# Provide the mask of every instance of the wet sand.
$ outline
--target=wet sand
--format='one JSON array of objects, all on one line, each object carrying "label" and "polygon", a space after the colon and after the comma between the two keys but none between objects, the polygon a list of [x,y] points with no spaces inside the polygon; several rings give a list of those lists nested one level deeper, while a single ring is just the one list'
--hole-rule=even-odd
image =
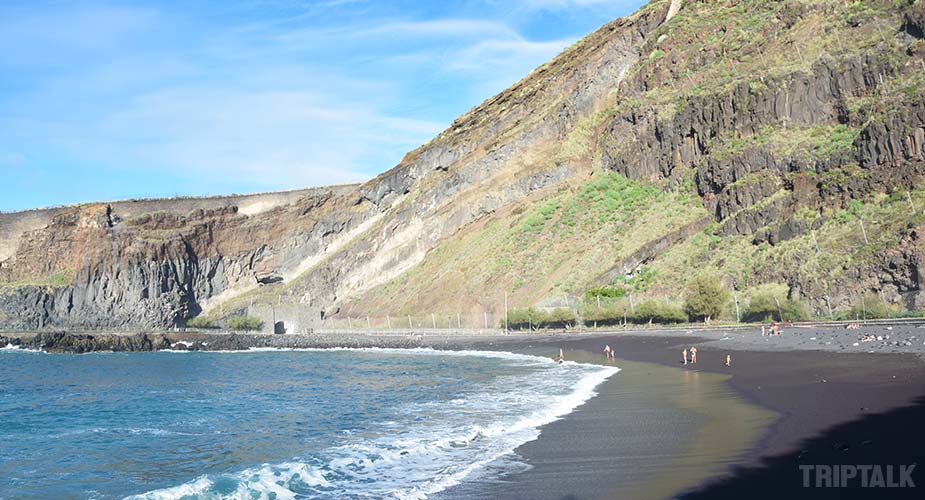
[{"label": "wet sand", "polygon": [[[565,418],[543,428],[540,438],[519,448],[516,453],[533,468],[492,483],[466,482],[440,498],[573,499],[636,498],[919,498],[920,489],[860,489],[858,481],[850,488],[803,488],[802,464],[923,464],[912,476],[919,488],[925,488],[925,434],[919,429],[925,420],[925,365],[918,356],[907,354],[856,354],[816,351],[717,349],[717,342],[693,337],[603,335],[582,337],[542,337],[494,344],[494,348],[553,356],[561,346],[571,360],[604,363],[600,350],[605,343],[614,347],[622,371],[600,386],[599,395]],[[698,344],[699,365],[681,365],[681,349]],[[725,354],[732,354],[732,367],[724,367]]]},{"label": "wet sand", "polygon": [[[518,458],[533,466],[527,471],[490,482],[479,479],[468,481],[436,498],[488,498],[507,499],[570,498],[593,499],[628,498],[664,498],[697,485],[703,478],[722,473],[742,449],[754,444],[761,437],[757,431],[770,423],[774,417],[772,412],[744,402],[725,382],[729,376],[688,371],[656,364],[617,359],[615,363],[622,370],[598,388],[598,395],[564,419],[545,426],[540,438],[517,449]],[[568,349],[565,356],[576,361],[597,361],[592,353]]]}]

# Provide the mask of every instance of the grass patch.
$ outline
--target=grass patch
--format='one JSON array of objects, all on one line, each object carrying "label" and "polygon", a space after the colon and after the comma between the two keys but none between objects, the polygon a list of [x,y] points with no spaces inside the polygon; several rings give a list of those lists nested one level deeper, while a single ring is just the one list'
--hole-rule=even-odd
[{"label": "grass patch", "polygon": [[57,271],[42,277],[4,282],[0,282],[0,288],[18,288],[31,286],[36,287],[63,288],[72,285],[76,277],[76,271],[71,269],[66,269]]},{"label": "grass patch", "polygon": [[[847,269],[865,269],[875,264],[876,253],[894,247],[908,230],[925,224],[925,213],[912,214],[904,191],[893,195],[880,194],[850,202],[845,208],[825,207],[813,216],[824,217],[826,222],[814,230],[815,240],[810,232],[775,245],[752,245],[750,236],[729,236],[713,242],[709,230],[697,234],[660,254],[649,266],[657,272],[650,289],[651,294],[670,293],[677,288],[677,277],[689,274],[692,269],[714,272],[733,285],[738,294],[742,314],[746,314],[750,298],[760,292],[766,305],[776,297],[783,307],[785,319],[809,318],[826,319],[830,318],[825,297],[834,298],[844,293],[836,284],[854,279],[845,275]],[[788,305],[789,291],[785,285],[774,285],[769,289],[759,288],[766,283],[794,283],[802,292],[799,299]],[[925,207],[925,187],[910,191],[915,207]],[[839,310],[833,305],[832,317],[854,317],[852,311],[859,299],[853,299],[851,306]],[[765,319],[780,316],[773,308],[762,307],[757,316]],[[862,219],[867,236],[866,242],[860,227]],[[878,296],[871,304],[883,303]],[[808,308],[808,302],[814,303],[816,309]]]},{"label": "grass patch", "polygon": [[[508,290],[511,307],[528,306],[553,293],[583,296],[590,286],[600,286],[602,276],[646,243],[695,220],[708,216],[699,199],[686,190],[666,190],[656,184],[630,180],[618,174],[597,171],[586,184],[565,190],[539,200],[529,201],[505,217],[491,220],[476,229],[465,231],[448,239],[427,254],[423,263],[369,293],[361,302],[370,311],[390,311],[394,314],[413,314],[430,310],[458,310],[460,301],[495,305],[503,302],[503,292]],[[622,272],[612,285],[636,292],[647,288],[652,270],[643,269],[628,282],[623,282]],[[447,296],[446,289],[466,291],[466,297]],[[479,298],[477,294],[491,292],[488,297]]]},{"label": "grass patch", "polygon": [[778,157],[808,160],[820,158],[827,159],[840,155],[849,155],[855,152],[854,141],[861,131],[861,127],[852,127],[842,124],[826,124],[809,127],[787,126],[777,124],[763,127],[754,134],[746,136],[723,136],[712,141],[708,148],[712,156],[720,159],[737,155],[750,148],[771,151]]},{"label": "grass patch", "polygon": [[263,321],[256,317],[243,315],[235,315],[228,319],[228,327],[233,330],[252,331],[260,330],[263,325]]}]

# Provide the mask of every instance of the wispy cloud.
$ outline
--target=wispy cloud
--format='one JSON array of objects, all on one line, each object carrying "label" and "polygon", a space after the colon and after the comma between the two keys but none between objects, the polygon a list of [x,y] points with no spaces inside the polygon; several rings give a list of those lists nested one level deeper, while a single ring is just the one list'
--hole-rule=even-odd
[{"label": "wispy cloud", "polygon": [[447,67],[454,70],[463,71],[478,70],[488,66],[507,67],[518,61],[533,61],[538,59],[545,60],[552,58],[574,42],[574,38],[541,42],[536,42],[517,38],[509,40],[490,40],[476,43],[459,51],[456,58],[448,63]]},{"label": "wispy cloud", "polygon": [[152,163],[164,165],[180,163],[186,169],[206,175],[232,174],[262,185],[306,185],[361,180],[369,177],[370,173],[388,168],[380,159],[395,156],[395,145],[410,147],[412,138],[427,137],[439,132],[443,124],[380,114],[363,104],[331,103],[321,96],[303,91],[244,91],[237,89],[209,89],[191,88],[157,92],[139,98],[129,110],[110,117],[104,130],[109,134],[118,134],[120,130],[147,130],[156,140],[132,147]]},{"label": "wispy cloud", "polygon": [[[612,15],[580,16],[587,0],[524,0],[514,7],[485,0],[452,4],[371,2],[360,0],[297,2],[285,0],[248,0],[179,9],[90,1],[77,4],[38,1],[33,4],[0,4],[0,164],[7,172],[18,166],[18,179],[31,190],[19,203],[49,205],[77,200],[57,198],[73,191],[73,178],[89,189],[108,186],[113,175],[122,176],[119,186],[139,186],[131,194],[178,192],[189,194],[286,188],[366,179],[394,165],[405,152],[428,140],[461,113],[515,81]],[[522,13],[562,8],[569,12],[566,25],[549,16]],[[0,209],[10,209],[8,192],[16,187],[0,186]],[[103,190],[79,194],[78,199],[113,194]],[[45,191],[30,189],[56,182]]]}]

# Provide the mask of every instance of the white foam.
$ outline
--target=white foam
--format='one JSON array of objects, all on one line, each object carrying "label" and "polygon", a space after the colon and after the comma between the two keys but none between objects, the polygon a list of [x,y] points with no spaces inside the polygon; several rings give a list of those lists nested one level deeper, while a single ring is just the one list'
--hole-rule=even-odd
[{"label": "white foam", "polygon": [[193,481],[176,486],[162,489],[143,494],[129,497],[125,500],[168,500],[179,499],[187,496],[198,495],[205,491],[213,485],[213,482],[205,476],[202,476]]},{"label": "white foam", "polygon": [[451,474],[436,477],[424,484],[398,490],[394,492],[395,497],[404,500],[421,500],[456,484],[478,469],[495,460],[513,452],[517,447],[538,437],[540,427],[559,419],[583,404],[596,394],[595,387],[620,370],[615,367],[601,367],[602,369],[581,378],[570,395],[554,399],[552,404],[517,420],[512,425],[498,424],[479,430],[476,436],[490,438],[503,438],[501,445],[486,456]]},{"label": "white foam", "polygon": [[174,500],[187,497],[200,498],[217,498],[259,500],[288,500],[295,499],[296,495],[289,487],[298,482],[308,486],[329,486],[328,482],[319,471],[303,463],[284,463],[276,465],[265,464],[257,468],[247,469],[239,473],[227,476],[236,482],[236,489],[230,494],[222,495],[208,491],[216,484],[210,477],[202,476],[193,481],[178,486],[156,490],[138,495],[127,497],[126,500]]},{"label": "white foam", "polygon": [[96,427],[92,428],[79,429],[57,434],[58,437],[87,434],[140,434],[158,436],[194,436],[199,434],[155,428],[136,428],[138,427],[126,428],[121,427],[113,428]]},{"label": "white foam", "polygon": [[[206,352],[227,353],[281,352],[365,352],[387,354],[407,354],[464,357],[474,356],[521,361],[536,365],[545,364],[558,364],[551,358],[501,351],[463,350],[441,350],[428,347],[406,348],[362,347],[298,348],[252,347],[245,350],[219,350]],[[599,366],[566,361],[563,365]]]},{"label": "white foam", "polygon": [[6,351],[7,352],[21,352],[38,353],[42,353],[43,351],[35,349],[31,349],[20,347],[22,346],[11,344],[13,343],[8,343],[5,347],[0,348],[0,352]]},{"label": "white foam", "polygon": [[[313,492],[312,498],[366,497],[421,500],[457,484],[489,464],[512,454],[517,447],[538,437],[541,427],[566,415],[595,395],[596,386],[617,372],[618,368],[569,362],[558,364],[549,358],[497,351],[443,351],[426,348],[410,349],[377,348],[287,349],[258,348],[232,352],[299,351],[311,352],[356,351],[390,354],[436,356],[476,356],[508,360],[512,366],[531,367],[519,375],[501,376],[486,384],[482,390],[445,402],[410,403],[400,408],[400,414],[409,416],[409,420],[395,419],[379,424],[383,431],[378,437],[369,437],[318,452],[310,459],[299,459],[276,465],[267,464],[222,477],[233,480],[236,486],[233,493],[221,495],[211,490],[218,479],[204,476],[184,485],[154,491],[128,498],[157,500],[176,499],[186,496],[201,498],[220,498],[291,499],[298,495],[292,490]],[[423,422],[419,415],[429,416]]]}]

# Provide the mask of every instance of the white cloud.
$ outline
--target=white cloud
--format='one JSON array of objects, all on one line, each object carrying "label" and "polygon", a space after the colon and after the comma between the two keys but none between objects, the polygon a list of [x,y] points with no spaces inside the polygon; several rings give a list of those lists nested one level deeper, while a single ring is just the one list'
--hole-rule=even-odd
[{"label": "white cloud", "polygon": [[489,40],[476,43],[459,51],[453,59],[448,62],[447,67],[456,71],[479,70],[488,67],[510,68],[512,67],[520,69],[524,61],[546,61],[557,55],[565,48],[574,43],[575,39],[569,39],[539,42],[530,41],[519,38],[505,40]]},{"label": "white cloud", "polygon": [[[321,96],[305,91],[244,91],[239,89],[180,88],[143,95],[127,109],[109,117],[98,132],[105,137],[117,139],[116,144],[132,142],[132,138],[140,135],[147,138],[144,143],[134,144],[124,153],[142,158],[144,162],[202,176],[229,175],[262,186],[297,186],[349,182],[365,179],[392,166],[404,151],[434,135],[444,128],[442,124],[384,115],[362,104],[329,103]],[[103,158],[123,153],[103,145],[96,145]],[[131,131],[127,137],[121,138],[122,131]]]},{"label": "white cloud", "polygon": [[[157,12],[148,9],[105,6],[88,6],[81,8],[51,9],[40,9],[17,12],[15,7],[7,6],[12,12],[0,12],[0,47],[0,63],[12,63],[27,66],[46,64],[71,64],[79,57],[98,57],[119,50],[124,50],[128,41],[156,26],[161,19]],[[120,41],[118,45],[113,45],[113,41]]]},{"label": "white cloud", "polygon": [[391,20],[377,19],[372,22],[367,22],[320,29],[316,27],[308,28],[293,28],[280,32],[277,26],[266,35],[265,41],[271,43],[273,51],[293,51],[314,50],[321,46],[350,46],[354,44],[369,44],[377,41],[385,44],[434,42],[434,40],[451,41],[472,41],[480,39],[513,38],[519,36],[512,28],[501,22],[467,19],[447,18],[421,21],[409,20]]},{"label": "white cloud", "polygon": [[[436,113],[417,111],[453,109],[443,104],[453,100],[463,111],[514,82],[573,42],[572,38],[538,41],[527,38],[515,28],[516,20],[458,12],[436,19],[355,16],[317,23],[312,8],[289,10],[274,19],[250,15],[253,4],[243,7],[248,24],[210,23],[154,10],[94,6],[79,10],[69,4],[53,9],[34,9],[30,15],[11,15],[0,5],[0,70],[41,67],[37,78],[25,81],[23,93],[0,95],[0,150],[22,151],[40,165],[44,154],[63,164],[149,172],[152,179],[186,177],[199,181],[206,192],[216,192],[209,185],[229,186],[231,181],[260,190],[363,180],[389,168],[405,153],[439,133],[454,117],[428,118]],[[528,8],[549,8],[588,0],[524,0]],[[24,164],[25,155],[0,154],[0,167]]]}]

